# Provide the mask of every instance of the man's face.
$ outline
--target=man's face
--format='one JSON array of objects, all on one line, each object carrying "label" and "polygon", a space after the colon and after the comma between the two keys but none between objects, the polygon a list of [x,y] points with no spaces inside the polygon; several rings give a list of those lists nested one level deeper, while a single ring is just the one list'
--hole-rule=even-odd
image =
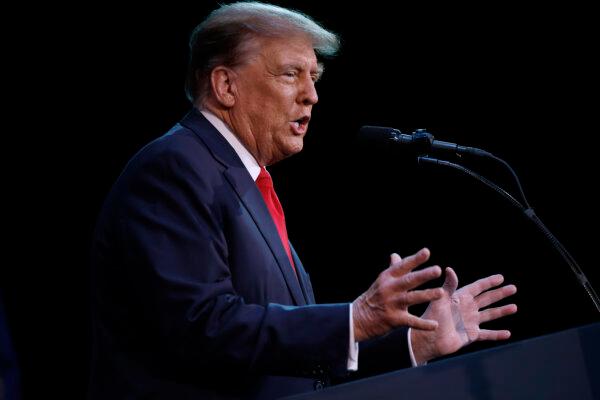
[{"label": "man's face", "polygon": [[269,165],[301,151],[303,147],[303,138],[307,131],[313,105],[318,101],[315,85],[320,73],[320,68],[310,41],[302,36],[288,39],[262,38],[257,41],[257,46],[252,48],[249,61],[235,68],[235,103],[229,111],[230,120],[233,129],[261,165]]}]

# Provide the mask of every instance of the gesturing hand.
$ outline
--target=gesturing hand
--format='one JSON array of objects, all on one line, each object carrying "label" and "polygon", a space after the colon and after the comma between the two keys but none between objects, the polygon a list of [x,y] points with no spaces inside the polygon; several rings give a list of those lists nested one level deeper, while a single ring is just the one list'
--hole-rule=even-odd
[{"label": "gesturing hand", "polygon": [[446,268],[446,276],[442,296],[431,302],[422,317],[429,320],[434,320],[438,322],[437,328],[433,330],[411,330],[411,340],[416,361],[421,363],[440,356],[450,354],[473,342],[483,340],[502,340],[510,338],[510,330],[491,330],[481,329],[479,325],[485,322],[497,319],[516,312],[518,307],[514,304],[484,309],[488,306],[516,293],[517,289],[514,285],[508,285],[491,290],[503,283],[504,279],[502,275],[494,275],[484,278],[458,289],[458,277],[452,268]]},{"label": "gesturing hand", "polygon": [[413,255],[402,260],[398,254],[391,254],[390,267],[383,271],[367,291],[360,296],[352,303],[355,340],[359,342],[363,340],[383,335],[398,326],[408,326],[424,330],[434,330],[439,326],[437,321],[415,316],[408,312],[408,306],[440,299],[445,292],[440,288],[421,290],[412,290],[424,283],[441,276],[441,270],[439,266],[433,266],[417,271],[412,271],[417,267],[427,261],[430,255],[429,250],[425,248]]}]

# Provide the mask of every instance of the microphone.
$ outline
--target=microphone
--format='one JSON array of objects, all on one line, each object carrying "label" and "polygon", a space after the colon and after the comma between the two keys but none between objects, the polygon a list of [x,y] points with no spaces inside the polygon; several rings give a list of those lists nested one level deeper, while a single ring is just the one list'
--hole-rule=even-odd
[{"label": "microphone", "polygon": [[434,139],[433,135],[429,133],[424,129],[418,129],[410,135],[404,134],[400,131],[396,129],[388,127],[368,126],[363,126],[359,131],[359,137],[366,141],[376,143],[388,143],[407,146],[412,148],[422,155],[427,154],[432,151],[443,152],[449,152],[460,155],[466,154],[480,156],[490,156],[490,153],[481,149],[459,145],[455,143],[447,142]]}]

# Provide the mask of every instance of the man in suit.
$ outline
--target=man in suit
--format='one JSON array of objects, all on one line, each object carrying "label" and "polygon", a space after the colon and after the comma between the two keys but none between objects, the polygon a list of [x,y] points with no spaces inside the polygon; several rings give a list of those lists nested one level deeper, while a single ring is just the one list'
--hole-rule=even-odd
[{"label": "man in suit", "polygon": [[[415,289],[443,273],[437,265],[414,271],[430,257],[427,248],[404,259],[393,253],[389,266],[363,295],[348,304],[315,304],[309,276],[287,238],[284,218],[265,167],[301,151],[313,107],[319,100],[314,85],[323,70],[315,54],[332,55],[338,47],[338,38],[302,14],[274,6],[257,3],[236,3],[216,9],[192,34],[187,90],[194,109],[162,137],[147,145],[131,159],[109,194],[98,221],[92,251],[94,347],[90,391],[91,399],[117,398],[192,399],[273,398],[323,387],[332,376],[343,376],[356,369],[365,375],[422,363],[440,355],[449,354],[473,341],[506,339],[510,332],[479,330],[479,323],[516,312],[516,305],[479,310],[515,292],[514,286],[500,287],[502,276],[491,276],[457,290],[457,275],[448,267],[443,288]],[[418,317],[407,312],[410,305],[431,302],[424,316]]]}]

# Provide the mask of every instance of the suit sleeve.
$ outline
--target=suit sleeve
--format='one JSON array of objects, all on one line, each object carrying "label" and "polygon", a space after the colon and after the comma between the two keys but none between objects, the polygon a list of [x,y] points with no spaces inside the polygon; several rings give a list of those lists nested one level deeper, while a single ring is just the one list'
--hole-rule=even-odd
[{"label": "suit sleeve", "polygon": [[228,264],[228,250],[222,223],[223,206],[220,201],[219,185],[210,180],[219,172],[202,171],[206,166],[189,155],[189,144],[174,141],[160,150],[149,148],[132,161],[120,179],[109,201],[107,214],[115,216],[116,223],[104,231],[101,241],[107,251],[99,278],[105,303],[112,303],[113,314],[107,318],[106,328],[121,331],[123,340],[140,352],[150,351],[167,362],[177,362],[204,369],[231,369],[262,373],[291,374],[309,370],[317,365],[338,369],[346,363],[348,336],[348,304],[298,306],[246,304],[234,289]]},{"label": "suit sleeve", "polygon": [[358,371],[361,378],[364,377],[387,372],[411,366],[411,362],[408,347],[407,332],[408,328],[399,328],[379,338],[373,339],[360,343]]},{"label": "suit sleeve", "polygon": [[346,383],[351,381],[410,367],[412,365],[408,348],[407,332],[408,328],[398,328],[383,336],[378,338],[372,339],[359,343],[358,368],[356,371],[340,371],[337,375],[333,376],[333,383],[337,384]]}]

